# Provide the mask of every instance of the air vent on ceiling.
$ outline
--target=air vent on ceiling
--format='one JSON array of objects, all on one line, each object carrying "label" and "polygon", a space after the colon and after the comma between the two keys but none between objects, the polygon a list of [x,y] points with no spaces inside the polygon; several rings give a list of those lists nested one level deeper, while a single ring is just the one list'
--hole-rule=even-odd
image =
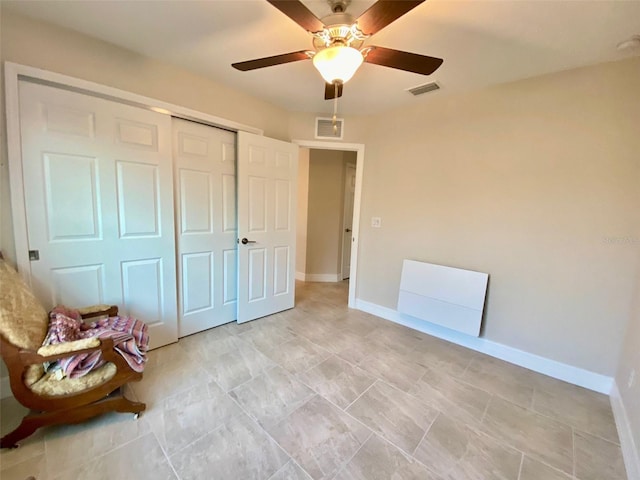
[{"label": "air vent on ceiling", "polygon": [[435,82],[425,84],[408,89],[406,90],[415,96],[420,95],[440,89],[440,86]]},{"label": "air vent on ceiling", "polygon": [[316,121],[315,138],[320,139],[342,139],[343,135],[344,119],[338,118],[336,121],[336,128],[334,129],[332,118],[328,118],[316,117]]}]

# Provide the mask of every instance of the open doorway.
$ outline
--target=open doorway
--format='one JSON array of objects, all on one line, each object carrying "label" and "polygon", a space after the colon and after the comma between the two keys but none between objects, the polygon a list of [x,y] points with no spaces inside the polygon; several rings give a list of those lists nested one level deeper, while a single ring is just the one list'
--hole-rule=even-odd
[{"label": "open doorway", "polygon": [[310,282],[319,282],[326,284],[326,288],[339,288],[348,293],[349,307],[355,307],[355,286],[359,208],[359,193],[362,171],[363,145],[319,142],[297,142],[303,147],[311,148],[300,148],[299,161],[296,271],[296,278],[301,281]]}]

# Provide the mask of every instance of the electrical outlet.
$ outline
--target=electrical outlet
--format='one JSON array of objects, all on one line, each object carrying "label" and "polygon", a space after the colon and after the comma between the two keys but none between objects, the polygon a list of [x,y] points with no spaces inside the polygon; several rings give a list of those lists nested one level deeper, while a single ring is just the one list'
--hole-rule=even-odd
[{"label": "electrical outlet", "polygon": [[381,226],[381,218],[379,217],[372,217],[371,220],[371,226],[375,228],[380,228]]},{"label": "electrical outlet", "polygon": [[636,370],[634,369],[633,368],[629,374],[627,385],[630,390],[634,385],[635,381],[635,378]]}]

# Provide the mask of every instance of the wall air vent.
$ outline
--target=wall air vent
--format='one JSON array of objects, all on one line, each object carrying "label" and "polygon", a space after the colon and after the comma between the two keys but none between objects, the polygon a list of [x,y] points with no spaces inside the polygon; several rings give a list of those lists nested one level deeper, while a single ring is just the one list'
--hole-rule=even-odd
[{"label": "wall air vent", "polygon": [[338,118],[336,121],[336,128],[334,129],[332,118],[316,117],[315,134],[315,139],[335,139],[342,140],[343,136],[344,123],[344,119]]},{"label": "wall air vent", "polygon": [[425,84],[421,85],[407,89],[407,91],[416,96],[424,94],[430,92],[435,91],[440,89],[440,86],[435,82]]}]

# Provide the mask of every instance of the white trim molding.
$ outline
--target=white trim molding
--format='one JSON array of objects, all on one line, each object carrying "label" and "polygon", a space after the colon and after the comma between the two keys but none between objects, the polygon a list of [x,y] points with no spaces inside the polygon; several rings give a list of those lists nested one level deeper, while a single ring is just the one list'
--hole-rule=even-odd
[{"label": "white trim molding", "polygon": [[591,390],[609,395],[612,389],[613,378],[559,362],[482,338],[469,336],[437,325],[402,314],[393,309],[362,300],[357,298],[355,308],[427,334],[523,367],[551,377],[571,383]]},{"label": "white trim molding", "polygon": [[617,428],[628,480],[640,480],[640,454],[636,445],[632,428],[628,418],[627,412],[624,404],[617,384],[614,379],[610,397],[611,405]]},{"label": "white trim molding", "polygon": [[303,281],[310,282],[337,282],[341,281],[340,277],[342,276],[338,273],[334,274],[309,274],[299,273],[304,278],[299,278]]}]

